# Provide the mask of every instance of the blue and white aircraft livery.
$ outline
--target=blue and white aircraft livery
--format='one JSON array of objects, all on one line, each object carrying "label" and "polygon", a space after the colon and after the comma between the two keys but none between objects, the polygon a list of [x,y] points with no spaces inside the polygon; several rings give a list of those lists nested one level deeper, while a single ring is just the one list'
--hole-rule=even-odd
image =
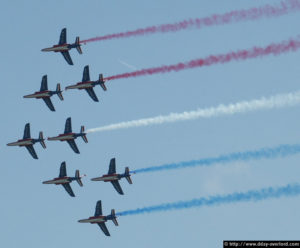
[{"label": "blue and white aircraft livery", "polygon": [[34,149],[33,145],[37,142],[39,142],[45,150],[46,146],[44,142],[43,134],[41,131],[39,134],[39,138],[37,139],[32,139],[30,133],[30,123],[28,123],[25,125],[23,139],[21,139],[15,142],[9,143],[8,142],[7,146],[18,146],[22,147],[22,146],[26,147],[29,152],[34,159],[38,159],[38,157]]},{"label": "blue and white aircraft livery", "polygon": [[57,52],[61,52],[61,53],[69,65],[73,65],[72,59],[71,58],[69,52],[72,48],[76,48],[76,50],[80,53],[78,54],[82,54],[81,45],[79,39],[79,37],[76,37],[75,43],[71,44],[68,44],[67,41],[66,28],[63,28],[61,32],[59,42],[58,44],[51,47],[42,49],[41,51],[47,52],[50,51]]}]

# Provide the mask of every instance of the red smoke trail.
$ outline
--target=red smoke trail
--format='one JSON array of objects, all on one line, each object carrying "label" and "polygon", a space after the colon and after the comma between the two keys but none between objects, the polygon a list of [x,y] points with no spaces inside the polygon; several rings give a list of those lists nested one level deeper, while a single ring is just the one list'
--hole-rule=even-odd
[{"label": "red smoke trail", "polygon": [[225,24],[249,20],[254,20],[259,19],[265,17],[274,17],[284,15],[294,11],[300,11],[300,0],[286,0],[274,5],[265,5],[260,7],[243,10],[239,10],[233,11],[223,14],[218,15],[218,14],[203,18],[199,18],[184,20],[180,22],[171,24],[165,24],[157,26],[153,26],[130,31],[112,34],[107,35],[84,40],[80,41],[80,43],[84,43],[121,38],[126,38],[134,36],[138,36],[142,35],[158,33],[175,32],[186,29],[191,28],[201,28],[207,26],[221,25]]},{"label": "red smoke trail", "polygon": [[230,52],[226,54],[216,55],[211,55],[205,58],[202,58],[185,62],[181,62],[176,64],[170,65],[164,65],[159,67],[149,68],[127,73],[120,74],[112,76],[105,78],[105,80],[114,80],[124,78],[135,77],[169,72],[195,68],[197,67],[210,66],[216,64],[220,64],[227,63],[232,61],[245,60],[252,58],[261,57],[269,55],[277,55],[288,52],[293,51],[297,51],[300,47],[300,41],[292,39],[288,41],[284,41],[280,43],[274,43],[269,45],[265,47],[254,47],[248,50],[241,50],[234,52]]}]

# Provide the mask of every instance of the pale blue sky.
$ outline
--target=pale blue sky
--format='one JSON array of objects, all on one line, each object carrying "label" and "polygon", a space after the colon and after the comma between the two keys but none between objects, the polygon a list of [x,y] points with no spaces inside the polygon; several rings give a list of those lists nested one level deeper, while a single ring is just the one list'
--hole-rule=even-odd
[{"label": "pale blue sky", "polygon": [[[109,247],[123,246],[140,247],[221,247],[222,239],[297,239],[298,235],[300,198],[285,198],[252,203],[242,203],[169,212],[123,217],[119,218],[119,228],[107,223],[112,237],[106,237],[96,225],[78,224],[77,220],[93,215],[97,199],[102,200],[104,215],[114,208],[119,211],[161,203],[272,186],[278,186],[300,181],[299,155],[283,159],[243,162],[199,168],[136,175],[132,177],[133,185],[120,181],[126,195],[120,197],[109,184],[92,182],[88,179],[107,173],[110,158],[116,157],[118,171],[123,172],[125,166],[136,169],[148,166],[194,159],[282,144],[299,144],[299,107],[295,107],[246,114],[117,131],[88,134],[89,144],[78,139],[77,144],[81,154],[77,155],[63,142],[46,142],[47,149],[43,150],[39,144],[34,145],[40,160],[33,160],[25,148],[7,147],[6,143],[14,141],[22,136],[25,123],[31,122],[31,136],[36,137],[41,130],[47,138],[63,132],[66,117],[71,117],[74,131],[79,131],[81,125],[91,128],[117,122],[224,104],[299,90],[299,52],[280,55],[166,74],[112,81],[107,83],[108,92],[103,92],[100,87],[94,88],[100,102],[94,103],[85,92],[75,90],[64,92],[64,102],[59,101],[57,96],[51,97],[57,112],[52,113],[41,100],[23,99],[23,95],[39,90],[42,76],[48,74],[48,87],[53,90],[59,81],[63,87],[81,81],[84,66],[89,64],[91,80],[96,80],[100,72],[106,76],[131,71],[122,61],[138,68],[145,68],[184,61],[239,49],[261,46],[295,37],[299,34],[299,23],[300,13],[294,13],[286,16],[195,30],[91,43],[82,47],[83,55],[70,51],[75,66],[69,66],[60,54],[42,53],[41,49],[57,43],[61,29],[67,27],[68,42],[74,42],[76,35],[82,39],[154,25],[171,23],[192,17],[204,17],[212,14],[256,6],[275,1],[220,1],[214,0],[166,1],[5,1],[0,4],[1,42],[1,57],[0,61],[2,89],[1,104],[2,123],[1,176],[0,232],[1,244],[6,247],[52,247],[59,246],[86,247],[98,246]],[[42,181],[57,177],[61,161],[66,161],[68,174],[73,176],[77,168],[89,176],[83,179],[84,188],[80,188],[75,182],[71,184],[77,198],[70,198],[61,186],[43,185]]]}]

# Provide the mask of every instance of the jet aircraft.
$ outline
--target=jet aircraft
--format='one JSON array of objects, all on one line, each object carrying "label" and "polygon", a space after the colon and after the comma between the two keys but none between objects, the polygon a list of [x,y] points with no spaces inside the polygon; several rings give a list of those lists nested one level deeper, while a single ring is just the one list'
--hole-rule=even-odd
[{"label": "jet aircraft", "polygon": [[116,174],[116,167],[115,158],[113,158],[110,160],[109,171],[108,169],[108,174],[102,176],[102,177],[93,178],[90,180],[94,181],[98,181],[111,182],[113,186],[119,194],[123,195],[124,194],[122,189],[119,183],[119,180],[122,178],[126,178],[129,184],[132,184],[131,176],[128,167],[125,168],[125,173],[123,174]]},{"label": "jet aircraft", "polygon": [[61,87],[60,89],[60,84],[57,84],[56,91],[49,91],[48,88],[47,79],[47,75],[44,75],[42,79],[40,91],[36,92],[33,94],[22,96],[25,98],[30,98],[43,99],[44,101],[51,111],[55,111],[55,109],[50,98],[52,95],[57,94],[60,99],[60,100],[64,100],[62,94]]},{"label": "jet aircraft", "polygon": [[75,197],[75,195],[70,185],[70,183],[75,180],[76,180],[78,184],[82,187],[83,185],[81,179],[81,178],[86,175],[80,176],[79,170],[76,170],[75,175],[75,177],[67,177],[66,167],[66,163],[64,162],[62,162],[60,168],[60,170],[59,177],[55,178],[52,180],[44,181],[43,184],[49,184],[62,185],[67,192],[71,197]]},{"label": "jet aircraft", "polygon": [[55,137],[48,137],[48,140],[54,140],[67,141],[68,143],[75,153],[80,153],[77,146],[75,142],[75,139],[78,137],[82,137],[85,143],[88,143],[87,136],[86,138],[86,133],[84,133],[84,126],[81,126],[80,133],[73,133],[72,130],[71,121],[71,117],[70,117],[66,120],[64,133],[59,135]]},{"label": "jet aircraft", "polygon": [[99,101],[93,89],[93,87],[94,87],[98,84],[99,84],[105,92],[107,89],[105,85],[105,81],[103,78],[103,74],[99,74],[99,79],[96,81],[91,81],[90,78],[89,71],[89,67],[88,65],[84,67],[82,82],[72,85],[66,87],[65,90],[72,89],[78,89],[80,90],[85,89],[86,91],[92,99],[96,102],[98,102]]},{"label": "jet aircraft", "polygon": [[42,49],[41,51],[47,52],[50,51],[57,52],[61,52],[61,53],[69,65],[73,65],[72,59],[71,58],[69,52],[72,48],[76,48],[76,50],[80,53],[78,54],[82,54],[81,46],[80,42],[79,37],[76,37],[75,43],[71,44],[67,44],[67,41],[66,28],[63,28],[61,32],[59,42],[58,44],[51,47]]},{"label": "jet aircraft", "polygon": [[34,149],[33,145],[37,142],[39,142],[45,150],[46,146],[44,142],[43,134],[41,131],[39,134],[39,138],[37,139],[32,139],[30,133],[30,123],[28,123],[25,125],[23,139],[21,139],[15,142],[9,143],[8,142],[7,146],[18,146],[22,147],[22,146],[26,147],[29,152],[34,159],[38,159],[38,157]]},{"label": "jet aircraft", "polygon": [[118,226],[118,223],[116,217],[115,210],[113,209],[111,210],[111,214],[103,217],[102,212],[101,200],[100,199],[97,203],[95,213],[95,215],[86,219],[79,220],[78,222],[83,223],[85,223],[98,224],[99,226],[106,236],[110,236],[110,234],[106,226],[105,222],[109,221],[107,220],[112,220],[115,225]]}]

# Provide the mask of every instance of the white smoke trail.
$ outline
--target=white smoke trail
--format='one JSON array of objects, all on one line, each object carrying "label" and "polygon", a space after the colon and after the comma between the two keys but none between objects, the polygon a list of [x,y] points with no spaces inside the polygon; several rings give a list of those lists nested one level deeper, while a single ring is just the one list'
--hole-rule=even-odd
[{"label": "white smoke trail", "polygon": [[122,64],[130,69],[134,70],[138,70],[138,68],[136,66],[129,64],[126,62],[120,59],[118,59],[118,62]]},{"label": "white smoke trail", "polygon": [[168,115],[161,115],[154,117],[135,120],[117,123],[89,129],[88,128],[87,133],[96,132],[106,131],[129,128],[162,124],[166,123],[170,123],[179,121],[183,121],[192,120],[200,118],[209,118],[216,117],[224,115],[232,115],[240,113],[244,113],[253,111],[270,109],[279,108],[296,105],[300,103],[300,91],[292,92],[291,93],[274,95],[268,98],[263,97],[259,99],[256,99],[248,101],[243,101],[232,104],[227,105],[221,104],[219,106],[199,109],[193,111],[178,113],[171,113]]}]

